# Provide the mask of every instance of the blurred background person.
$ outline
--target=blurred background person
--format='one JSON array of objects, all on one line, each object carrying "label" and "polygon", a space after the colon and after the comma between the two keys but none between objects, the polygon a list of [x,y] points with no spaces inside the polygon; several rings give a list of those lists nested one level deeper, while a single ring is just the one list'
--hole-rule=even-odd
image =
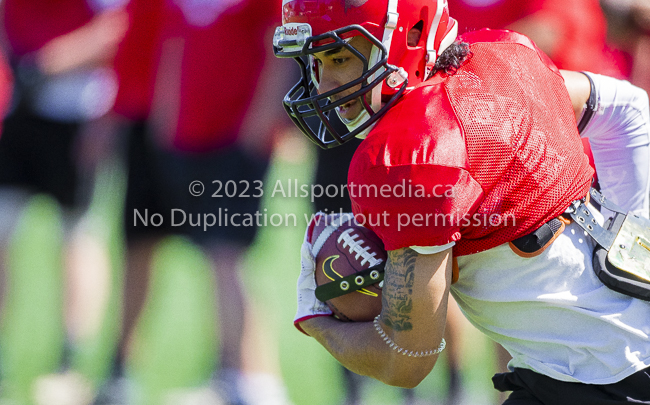
[{"label": "blurred background person", "polygon": [[[224,401],[229,404],[284,404],[288,401],[277,363],[278,355],[276,347],[258,344],[265,334],[257,332],[246,287],[242,284],[243,258],[255,238],[259,224],[243,222],[245,217],[261,212],[260,201],[275,134],[290,123],[277,99],[285,87],[283,75],[275,73],[279,65],[268,48],[273,32],[280,19],[280,3],[239,0],[203,2],[184,0],[132,0],[127,7],[131,24],[115,60],[119,86],[114,112],[114,124],[126,139],[128,178],[124,219],[127,250],[121,340],[112,377],[96,400],[96,404],[123,403],[128,400],[128,361],[137,349],[133,337],[151,286],[152,259],[163,238],[172,235],[182,235],[200,247],[211,263],[215,281],[216,322],[219,332],[219,353],[212,385],[214,396],[207,395],[205,401]],[[162,224],[155,225],[142,217],[162,214]],[[201,195],[192,195],[190,186],[197,181],[202,182]],[[218,222],[205,224],[207,214],[213,215]]]},{"label": "blurred background person", "polygon": [[615,52],[613,56],[621,68],[622,75],[632,83],[650,92],[650,0],[602,0],[602,5],[608,21],[608,40]]},{"label": "blurred background person", "polygon": [[[105,309],[109,266],[102,241],[93,237],[82,224],[94,187],[95,170],[101,162],[93,126],[94,122],[111,109],[116,90],[116,81],[109,64],[129,24],[119,1],[67,0],[45,1],[7,0],[2,3],[3,43],[15,77],[15,85],[10,111],[4,119],[0,147],[0,281],[6,294],[3,300],[3,315],[20,313],[17,303],[25,292],[16,288],[13,282],[19,279],[17,272],[36,271],[32,268],[9,268],[10,263],[15,263],[7,252],[24,210],[32,205],[34,194],[48,196],[37,200],[36,205],[48,207],[55,213],[62,209],[62,228],[50,228],[52,241],[62,237],[64,251],[49,255],[43,251],[48,247],[38,246],[30,253],[42,260],[37,264],[47,267],[48,279],[44,283],[65,279],[65,285],[58,285],[53,300],[65,308],[55,309],[56,330],[48,330],[50,323],[41,323],[31,336],[55,335],[61,326],[61,345],[39,360],[27,355],[44,349],[40,347],[25,351],[6,346],[17,339],[31,340],[16,335],[20,330],[3,330],[3,339],[0,343],[2,354],[3,395],[15,400],[28,399],[39,404],[50,403],[56,395],[70,396],[71,404],[88,402],[91,392],[91,383],[77,373],[67,372],[72,362],[72,356],[81,342],[99,333],[99,322]],[[27,391],[16,388],[16,382],[27,374],[59,371],[67,373],[41,376]]]},{"label": "blurred background person", "polygon": [[13,93],[13,75],[7,59],[5,50],[0,47],[0,137],[1,135],[2,123],[9,110]]},{"label": "blurred background person", "polygon": [[459,33],[485,28],[514,30],[531,38],[539,48],[547,54],[559,69],[574,70],[587,70],[595,73],[618,76],[616,69],[611,59],[606,42],[607,34],[607,25],[605,16],[598,0],[449,0],[450,14],[458,21]]}]

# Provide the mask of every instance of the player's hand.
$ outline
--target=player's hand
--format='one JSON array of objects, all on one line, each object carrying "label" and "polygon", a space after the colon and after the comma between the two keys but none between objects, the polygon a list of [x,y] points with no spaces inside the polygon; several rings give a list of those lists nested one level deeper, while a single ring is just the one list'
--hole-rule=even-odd
[{"label": "player's hand", "polygon": [[303,244],[301,248],[301,272],[297,284],[297,301],[298,305],[296,315],[294,319],[294,324],[298,330],[308,335],[300,326],[300,322],[304,321],[311,318],[321,316],[329,316],[333,313],[326,304],[316,298],[315,293],[316,286],[315,275],[315,259],[312,250],[312,246],[308,239],[311,226],[308,226]]}]

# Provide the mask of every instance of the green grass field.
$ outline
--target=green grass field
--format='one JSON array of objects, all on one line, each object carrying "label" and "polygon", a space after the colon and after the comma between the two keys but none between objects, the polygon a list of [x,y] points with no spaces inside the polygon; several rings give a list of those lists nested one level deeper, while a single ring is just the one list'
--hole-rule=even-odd
[{"label": "green grass field", "polygon": [[[156,250],[151,293],[138,328],[134,352],[130,360],[131,375],[139,388],[141,404],[160,404],[162,393],[168,388],[200,386],[210,376],[218,345],[215,336],[212,278],[206,259],[196,247],[183,238],[168,238]],[[1,332],[0,359],[2,366],[2,404],[29,405],[33,382],[37,376],[58,371],[63,357],[64,333],[61,308],[63,299],[62,230],[61,215],[56,205],[47,197],[35,197],[25,209],[10,247],[8,257],[10,290],[6,300]],[[248,255],[245,278],[258,313],[259,330],[263,331],[262,339],[271,350],[278,347],[281,373],[294,405],[341,404],[343,397],[341,368],[315,341],[297,332],[292,324],[295,307],[295,282],[299,266],[299,248],[304,230],[304,214],[310,214],[311,207],[307,199],[275,196],[264,201],[268,213],[294,213],[298,220],[297,226],[265,226]],[[118,332],[121,273],[124,262],[120,224],[122,172],[109,168],[100,173],[97,189],[89,215],[90,231],[105,242],[111,254],[113,292],[98,335],[79,344],[73,352],[72,366],[97,384],[108,374]],[[466,386],[466,404],[492,404],[496,396],[491,388],[490,378],[494,370],[491,344],[468,325],[462,345],[464,353],[463,380]],[[434,370],[416,390],[417,397],[431,404],[441,403],[446,391],[447,374],[443,356]],[[309,158],[298,163],[275,159],[265,186],[272,186],[276,180],[297,179],[303,183],[309,183],[312,169]],[[363,389],[366,404],[400,404],[402,391],[370,380]]]}]

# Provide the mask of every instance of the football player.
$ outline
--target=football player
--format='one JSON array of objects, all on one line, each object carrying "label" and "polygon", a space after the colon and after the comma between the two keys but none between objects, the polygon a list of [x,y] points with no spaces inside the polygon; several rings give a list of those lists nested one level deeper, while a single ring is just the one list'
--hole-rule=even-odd
[{"label": "football player", "polygon": [[[335,147],[355,137],[365,137],[351,161],[348,179],[353,211],[381,237],[388,251],[381,312],[372,323],[343,323],[331,318],[329,308],[314,297],[314,262],[307,240],[302,248],[302,270],[298,283],[297,327],[318,340],[333,356],[351,370],[397,386],[414,387],[430,372],[444,346],[443,335],[448,294],[452,294],[468,319],[481,331],[505,347],[513,357],[509,372],[493,378],[496,389],[513,392],[505,404],[602,404],[650,402],[650,302],[607,288],[594,272],[592,255],[602,241],[562,215],[591,207],[588,201],[593,172],[581,147],[576,126],[592,139],[594,158],[609,198],[647,213],[648,165],[648,97],[641,89],[602,76],[559,71],[527,37],[513,32],[482,30],[457,38],[457,25],[443,0],[283,0],[283,25],[276,30],[274,45],[276,56],[296,58],[304,77],[284,98],[285,109],[304,134],[323,148]],[[411,185],[421,193],[372,194],[372,190],[394,190],[401,184]],[[339,135],[328,119],[334,113],[348,126],[349,134]],[[592,207],[588,212],[598,226],[604,221]]]}]

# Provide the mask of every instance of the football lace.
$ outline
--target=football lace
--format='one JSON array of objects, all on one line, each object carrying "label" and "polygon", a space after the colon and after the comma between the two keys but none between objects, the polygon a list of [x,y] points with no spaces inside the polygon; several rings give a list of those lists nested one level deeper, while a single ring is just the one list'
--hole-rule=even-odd
[{"label": "football lace", "polygon": [[364,240],[360,238],[358,234],[354,233],[354,229],[350,228],[341,233],[337,240],[338,243],[341,243],[343,248],[348,248],[350,254],[355,254],[355,259],[358,261],[361,256],[362,260],[359,262],[363,267],[366,263],[370,263],[369,267],[372,267],[381,263],[383,259],[376,258],[376,252],[370,252],[370,246],[363,247]]},{"label": "football lace", "polygon": [[355,219],[352,213],[345,213],[340,216],[335,218],[328,224],[328,217],[323,215],[317,216],[322,212],[318,212],[316,218],[317,224],[322,220],[327,226],[321,233],[312,244],[312,252],[313,256],[317,256],[320,250],[328,238],[341,226],[346,222],[349,223]]}]

